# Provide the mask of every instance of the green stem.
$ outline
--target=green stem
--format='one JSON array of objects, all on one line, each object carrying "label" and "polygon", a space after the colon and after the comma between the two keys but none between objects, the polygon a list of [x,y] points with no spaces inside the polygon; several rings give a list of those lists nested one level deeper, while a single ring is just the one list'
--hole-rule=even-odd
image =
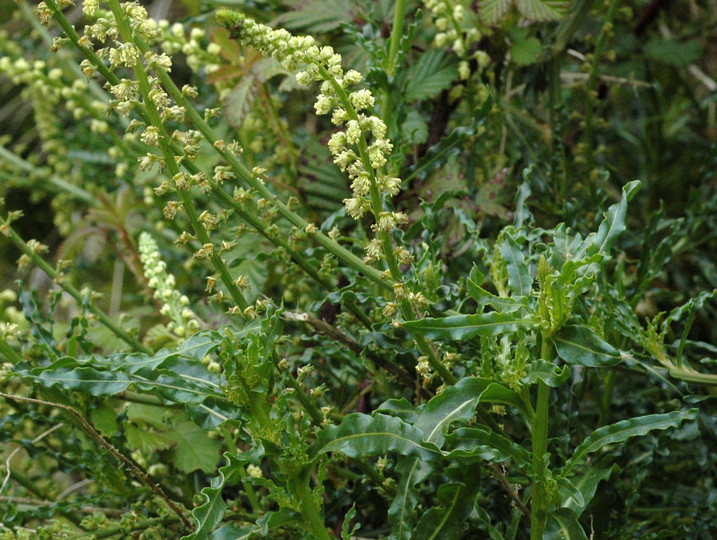
[{"label": "green stem", "polygon": [[[33,264],[39,268],[52,280],[77,301],[79,305],[83,305],[86,300],[79,290],[70,284],[66,282],[63,275],[59,273],[35,252],[17,233],[10,225],[7,219],[3,225],[7,235],[20,250],[32,260]],[[135,349],[146,354],[152,354],[151,350],[138,341],[132,336],[117,325],[89,299],[86,303],[88,310],[96,316],[100,322],[119,338],[124,341]]]},{"label": "green stem", "polygon": [[310,534],[312,539],[319,540],[331,540],[320,513],[320,509],[314,504],[314,496],[310,487],[310,475],[306,473],[297,477],[290,479],[288,484],[291,492],[298,500],[300,504],[300,511],[304,520],[303,524],[305,528]]},{"label": "green stem", "polygon": [[[145,109],[152,125],[156,127],[160,134],[159,143],[170,178],[181,172],[175,160],[175,153],[170,143],[170,138],[157,109],[150,95],[151,89],[147,73],[140,58],[133,67],[143,99]],[[212,250],[210,259],[233,300],[242,311],[248,307],[248,303],[239,288],[233,281],[228,269],[220,255]],[[176,189],[177,192],[194,231],[202,245],[212,244],[207,230],[199,218],[196,207],[188,190]],[[128,43],[135,43],[132,31],[125,17],[124,11],[117,0],[109,0],[109,4],[123,40]]]},{"label": "green stem", "polygon": [[[383,202],[378,187],[375,173],[368,154],[368,145],[365,137],[362,133],[358,142],[359,156],[365,169],[370,175],[370,186],[369,190],[371,210],[374,216],[377,223],[383,210]],[[439,359],[433,346],[422,336],[415,334],[414,338],[421,354],[427,357],[430,365],[445,381],[453,384],[458,380],[444,364]],[[380,241],[383,254],[394,284],[402,284],[402,275],[395,254],[395,249],[391,235],[389,231],[381,231],[376,234]],[[351,120],[359,121],[359,117],[350,100],[346,91],[324,67],[319,65],[319,72],[323,79],[330,82],[336,94]],[[417,317],[411,304],[406,298],[399,298],[399,308],[406,321],[414,321]]]},{"label": "green stem", "polygon": [[[538,392],[532,429],[532,456],[534,473],[536,478],[533,484],[533,493],[531,505],[531,540],[542,540],[546,521],[547,501],[545,486],[546,475],[544,457],[547,451],[550,387],[539,379],[538,384]],[[547,361],[551,361],[553,354],[552,345],[546,336],[543,336],[541,350],[541,358]]]},{"label": "green stem", "polygon": [[[398,51],[403,34],[403,24],[405,16],[406,6],[406,0],[397,0],[395,6],[390,40],[389,45],[389,51],[385,71],[389,81],[393,76],[397,67],[396,63]],[[392,107],[392,93],[390,89],[384,94],[381,106],[381,115],[389,126]]]}]

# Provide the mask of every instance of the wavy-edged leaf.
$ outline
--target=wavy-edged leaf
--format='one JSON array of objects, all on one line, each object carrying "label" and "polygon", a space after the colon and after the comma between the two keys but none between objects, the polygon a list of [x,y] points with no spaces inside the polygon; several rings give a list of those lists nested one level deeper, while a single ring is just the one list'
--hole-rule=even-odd
[{"label": "wavy-edged leaf", "polygon": [[[479,490],[479,482],[472,482],[453,482],[441,485],[438,489],[437,496],[440,505],[429,509],[421,517],[411,536],[411,540],[437,540],[460,537],[463,523],[473,510],[475,500]],[[472,474],[468,473],[469,481]]]},{"label": "wavy-edged leaf", "polygon": [[392,416],[395,416],[412,425],[417,419],[421,411],[411,403],[403,398],[398,399],[390,399],[381,404],[374,412],[379,413],[386,413]]},{"label": "wavy-edged leaf", "polygon": [[[626,221],[627,205],[641,187],[641,183],[638,179],[625,185],[622,190],[621,201],[609,207],[596,233],[590,233],[577,249],[574,255],[574,259],[582,259],[598,253],[608,257],[613,241],[626,229]],[[596,271],[599,263],[591,263],[583,268],[581,274],[585,275]]]},{"label": "wavy-edged leaf", "polygon": [[86,362],[95,366],[100,366],[129,373],[134,373],[143,368],[155,369],[161,367],[165,361],[180,357],[201,361],[204,357],[219,346],[222,340],[218,333],[213,331],[197,332],[175,348],[164,348],[153,355],[145,355],[140,353],[124,354],[116,354],[105,357],[94,355],[87,359],[80,359],[81,362]]},{"label": "wavy-edged leaf", "polygon": [[528,316],[521,317],[510,313],[489,312],[469,315],[458,315],[441,318],[427,318],[403,323],[404,327],[408,330],[425,336],[432,339],[446,339],[461,340],[468,339],[478,336],[495,336],[501,334],[510,333],[520,329],[528,329],[536,324],[536,318]]},{"label": "wavy-edged leaf", "polygon": [[501,297],[494,295],[480,286],[484,276],[474,266],[466,282],[466,289],[479,306],[483,307],[487,305],[499,312],[514,312],[524,307],[528,308],[528,301],[526,297],[519,297],[515,296],[507,297]]},{"label": "wavy-edged leaf", "polygon": [[211,485],[202,489],[201,494],[206,500],[192,511],[192,515],[196,522],[196,528],[193,534],[182,537],[182,540],[206,540],[212,532],[221,522],[227,507],[222,496],[222,491],[225,486],[236,484],[241,477],[241,471],[244,467],[244,463],[228,452],[224,452],[227,464],[219,468],[218,475],[211,480]]},{"label": "wavy-edged leaf", "polygon": [[556,348],[558,356],[568,364],[598,367],[614,365],[620,362],[622,358],[622,354],[599,336],[594,330],[587,326],[581,325],[568,325],[561,328],[557,335],[551,338]]},{"label": "wavy-edged leaf", "polygon": [[548,516],[543,536],[543,540],[588,540],[584,530],[579,523],[577,514],[566,508],[561,508],[549,513]]},{"label": "wavy-edged leaf", "polygon": [[599,469],[591,467],[587,467],[582,471],[571,478],[571,483],[580,493],[580,497],[582,500],[582,504],[578,504],[578,500],[571,495],[563,498],[561,505],[575,512],[578,516],[581,515],[594,496],[600,482],[609,478],[616,467],[616,465],[612,467]]},{"label": "wavy-edged leaf", "polygon": [[49,387],[59,384],[65,389],[85,391],[94,396],[109,395],[115,395],[125,391],[132,383],[129,375],[119,372],[102,371],[91,367],[73,367],[67,366],[52,370],[47,369],[34,376],[35,381]]},{"label": "wavy-edged leaf", "polygon": [[583,462],[588,454],[595,452],[608,445],[623,442],[632,437],[644,435],[653,430],[663,430],[678,427],[683,421],[695,419],[698,415],[698,409],[691,409],[686,411],[676,411],[664,414],[656,414],[643,416],[621,421],[611,425],[602,427],[596,430],[591,434],[578,446],[561,471],[561,476],[568,476],[576,465]]},{"label": "wavy-edged leaf", "polygon": [[423,442],[423,432],[398,418],[380,414],[372,416],[356,413],[345,417],[339,425],[327,427],[318,433],[317,440],[308,449],[309,456],[313,458],[328,452],[340,452],[349,457],[358,457],[396,453],[406,456],[418,457],[424,460],[434,460],[440,456],[440,451],[434,446]]},{"label": "wavy-edged leaf", "polygon": [[458,77],[457,62],[455,56],[442,49],[429,49],[414,63],[407,69],[406,77],[405,96],[406,101],[420,101],[437,96],[442,91],[448,88]]},{"label": "wavy-edged leaf", "polygon": [[522,384],[531,384],[541,379],[548,386],[557,388],[566,382],[569,378],[571,374],[570,367],[566,365],[561,368],[550,362],[540,359],[531,363],[526,369],[526,373],[521,379]]},{"label": "wavy-edged leaf", "polygon": [[[526,414],[522,400],[513,391],[490,379],[473,377],[462,379],[456,384],[430,400],[425,406],[414,426],[420,430],[426,441],[440,448],[445,440],[444,431],[450,423],[459,420],[467,421],[473,418],[476,408],[480,402],[489,402],[513,405]],[[392,539],[404,540],[410,537],[416,518],[414,510],[418,500],[414,486],[428,477],[433,469],[431,463],[415,458],[401,456],[398,461],[396,472],[399,477],[398,491],[388,511],[388,516],[392,526]]]},{"label": "wavy-edged leaf", "polygon": [[501,254],[507,265],[508,275],[508,283],[514,295],[526,297],[530,295],[532,288],[532,280],[529,269],[521,249],[517,242],[508,232],[503,232],[503,240],[497,246]]},{"label": "wavy-edged leaf", "polygon": [[511,460],[515,466],[528,473],[533,470],[530,452],[506,437],[495,432],[484,426],[472,427],[458,428],[447,437],[446,444],[452,449],[445,455],[449,459],[454,459],[472,457],[479,457],[485,460],[498,463]]}]

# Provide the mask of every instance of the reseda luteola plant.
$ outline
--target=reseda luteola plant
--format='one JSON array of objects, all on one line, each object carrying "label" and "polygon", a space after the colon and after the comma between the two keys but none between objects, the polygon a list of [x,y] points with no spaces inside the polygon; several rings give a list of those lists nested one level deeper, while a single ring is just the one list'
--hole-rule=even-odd
[{"label": "reseda luteola plant", "polygon": [[[107,148],[106,189],[131,184],[148,213],[137,239],[141,268],[132,268],[139,282],[154,299],[162,339],[104,312],[100,295],[74,287],[68,263],[47,264],[45,244],[18,235],[20,212],[4,212],[0,232],[22,252],[21,265],[40,268],[79,308],[61,338],[54,319],[55,299],[46,313],[33,291],[19,290],[25,321],[9,311],[0,324],[1,378],[22,386],[0,395],[13,404],[52,408],[73,422],[51,448],[53,457],[97,447],[101,459],[75,465],[79,475],[100,479],[118,494],[98,491],[127,513],[115,522],[99,516],[48,526],[41,534],[210,538],[285,537],[349,540],[362,522],[379,525],[370,535],[400,540],[487,535],[497,538],[568,536],[583,540],[588,507],[600,482],[616,474],[608,449],[632,437],[693,422],[698,412],[671,405],[672,410],[608,423],[610,399],[602,398],[599,423],[552,440],[556,423],[564,420],[563,402],[587,371],[601,385],[602,372],[619,366],[634,375],[644,349],[679,378],[710,385],[711,377],[671,359],[664,343],[670,326],[703,305],[709,293],[671,314],[660,328],[623,313],[614,328],[606,322],[628,304],[610,291],[612,245],[626,228],[627,207],[640,185],[631,181],[586,237],[561,225],[549,230],[538,227],[528,208],[532,172],[527,170],[511,216],[492,242],[482,237],[472,216],[456,213],[473,238],[467,249],[472,269],[454,283],[443,283],[443,262],[428,244],[443,241],[437,223],[447,198],[423,203],[415,223],[400,209],[403,186],[397,156],[403,133],[391,131],[394,79],[409,48],[403,33],[406,1],[397,1],[383,65],[388,87],[345,66],[341,55],[315,38],[273,29],[238,11],[218,10],[215,21],[229,34],[211,42],[205,29],[152,20],[139,2],[86,0],[81,8],[89,23],[79,34],[63,12],[70,0],[44,0],[37,9],[42,24],[56,23],[64,33],[50,45],[59,55],[73,48],[84,57],[78,68],[87,81],[68,83],[77,66],[58,56],[62,69],[22,60],[20,48],[0,39],[0,68],[25,87],[40,116],[61,103]],[[231,95],[235,66],[251,71],[259,54],[278,63],[267,70],[319,89],[312,110],[330,118],[327,152],[351,189],[341,208],[321,224],[308,218],[294,189],[300,157],[272,86],[258,78],[259,105],[242,112],[240,126],[215,119],[231,112],[205,106],[198,85],[176,86],[173,56],[182,52],[193,75],[211,83],[219,101]],[[446,92],[475,139],[478,108],[491,100],[480,78],[490,61],[478,42],[492,31],[467,2],[433,0],[424,2],[432,17],[427,53],[445,48],[455,56],[455,77]],[[57,158],[66,150],[51,144],[44,148],[55,156],[48,171],[7,151],[11,164],[49,182],[50,189],[96,209],[98,187]],[[284,273],[272,286],[288,289],[298,269],[318,292],[296,306],[252,293],[253,278],[242,259],[265,262],[264,273]],[[273,150],[246,137],[263,131],[283,146]],[[52,141],[61,116],[38,119]],[[227,42],[241,51],[224,78]],[[105,347],[97,322],[123,345]],[[464,160],[468,178],[476,171],[474,148]],[[0,539],[20,537],[0,524]],[[52,435],[51,418],[35,418]],[[27,388],[43,399],[19,395]]]}]

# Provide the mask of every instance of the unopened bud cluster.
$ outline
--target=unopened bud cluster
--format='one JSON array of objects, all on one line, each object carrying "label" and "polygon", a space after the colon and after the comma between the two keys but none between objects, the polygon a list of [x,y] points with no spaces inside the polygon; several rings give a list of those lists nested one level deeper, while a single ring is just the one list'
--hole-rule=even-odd
[{"label": "unopened bud cluster", "polygon": [[177,336],[183,337],[193,333],[199,328],[199,324],[193,311],[188,306],[190,300],[175,289],[175,277],[167,271],[166,264],[161,258],[157,244],[148,233],[144,232],[140,235],[139,244],[140,257],[149,287],[154,290],[156,299],[162,304],[160,310],[161,314],[170,319],[167,328]]}]

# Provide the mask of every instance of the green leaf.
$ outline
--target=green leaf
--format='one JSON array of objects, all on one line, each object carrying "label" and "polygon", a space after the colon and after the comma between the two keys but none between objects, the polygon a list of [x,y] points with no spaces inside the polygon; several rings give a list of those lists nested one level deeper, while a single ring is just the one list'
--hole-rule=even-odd
[{"label": "green leaf", "polygon": [[422,101],[436,96],[442,91],[450,87],[453,82],[458,78],[457,63],[454,56],[441,49],[429,49],[413,64],[407,69],[406,74],[405,97],[406,101]]},{"label": "green leaf", "polygon": [[408,331],[424,335],[432,339],[441,339],[464,340],[479,336],[495,336],[499,334],[511,333],[520,329],[529,329],[537,323],[534,317],[521,317],[508,313],[491,312],[487,313],[468,315],[458,315],[441,318],[428,318],[402,323]]},{"label": "green leaf", "polygon": [[554,364],[542,359],[531,362],[526,370],[526,374],[521,379],[522,384],[532,384],[539,380],[541,380],[550,387],[558,387],[565,383],[571,375],[571,371],[569,366],[563,366],[562,369]]},{"label": "green leaf", "polygon": [[458,538],[462,531],[462,525],[473,510],[474,503],[479,490],[479,482],[466,483],[458,482],[451,483],[443,484],[438,488],[437,496],[440,506],[431,508],[423,514],[411,536],[411,540],[436,540],[452,538]]},{"label": "green leaf", "polygon": [[241,128],[247,115],[251,109],[254,99],[258,94],[254,89],[254,85],[256,81],[254,74],[245,74],[232,90],[221,100],[224,108],[224,116],[229,124],[236,129]]},{"label": "green leaf", "polygon": [[117,421],[117,412],[109,406],[105,404],[100,404],[91,409],[90,416],[91,422],[100,433],[106,437],[112,437],[120,427]]},{"label": "green leaf", "polygon": [[530,452],[506,437],[494,432],[486,426],[477,426],[457,429],[447,437],[446,444],[451,448],[446,457],[450,459],[455,459],[471,457],[479,457],[485,460],[497,463],[511,460],[515,466],[528,473],[533,470]]},{"label": "green leaf", "polygon": [[[607,257],[609,255],[612,243],[617,237],[623,233],[626,227],[625,220],[626,220],[627,204],[639,190],[641,185],[641,181],[635,180],[625,185],[622,190],[622,196],[620,202],[611,206],[604,215],[604,219],[599,226],[597,233],[590,234],[581,244],[574,255],[574,259],[582,259],[598,253]],[[588,274],[597,271],[598,262],[585,266],[582,270],[582,275]]]},{"label": "green leaf", "polygon": [[563,498],[561,505],[575,512],[578,516],[581,515],[594,496],[600,482],[609,478],[613,471],[617,466],[599,469],[591,467],[586,467],[578,474],[572,474],[571,483],[580,493],[583,504],[578,504],[577,500],[571,496]]},{"label": "green leaf", "polygon": [[588,540],[588,539],[582,527],[579,523],[577,514],[566,508],[561,508],[549,513],[543,537],[544,540]]},{"label": "green leaf", "polygon": [[520,66],[526,66],[537,62],[542,53],[542,43],[535,37],[527,37],[529,38],[516,39],[512,44],[510,48],[511,61]]},{"label": "green leaf", "polygon": [[581,325],[572,325],[562,327],[558,334],[551,338],[556,348],[558,356],[568,364],[598,367],[614,365],[621,361],[622,355],[619,351],[606,342],[590,327]]},{"label": "green leaf", "polygon": [[329,3],[322,0],[311,0],[307,1],[297,0],[292,0],[287,3],[289,9],[278,17],[273,20],[272,26],[279,24],[289,29],[301,30],[314,35],[331,31],[340,28],[342,24],[352,23],[354,15],[354,5],[348,0],[333,0]]},{"label": "green leaf", "polygon": [[663,430],[678,427],[683,421],[695,419],[698,415],[698,409],[692,409],[685,411],[675,411],[670,413],[649,415],[633,418],[602,427],[596,430],[585,439],[575,450],[561,472],[561,476],[567,477],[571,472],[572,468],[584,461],[587,455],[597,451],[608,445],[622,442],[632,437],[644,435],[653,430]]},{"label": "green leaf", "polygon": [[339,425],[326,427],[318,434],[316,442],[309,447],[308,452],[311,459],[328,452],[340,452],[349,457],[359,457],[397,453],[406,456],[414,456],[426,460],[434,460],[440,456],[440,452],[435,446],[423,444],[423,432],[397,418],[380,414],[372,416],[356,413],[346,416]]},{"label": "green leaf", "polygon": [[532,288],[532,279],[521,249],[517,242],[508,232],[503,232],[503,239],[497,246],[501,254],[507,265],[508,275],[508,283],[514,295],[519,296],[526,297],[530,295]]},{"label": "green leaf", "polygon": [[[115,395],[124,391],[131,385],[130,377],[124,373],[115,373],[87,367],[72,368],[68,366],[52,370],[56,363],[42,371],[35,377],[36,381],[46,386],[52,386],[59,384],[66,389],[81,391],[85,391],[94,396],[109,395]],[[33,373],[40,370],[36,369]]]},{"label": "green leaf", "polygon": [[150,455],[154,453],[158,450],[164,450],[169,448],[174,444],[174,440],[164,433],[151,430],[145,427],[141,428],[129,424],[125,427],[124,432],[128,447],[138,450]]},{"label": "green leaf", "polygon": [[211,486],[202,489],[201,494],[205,499],[203,503],[192,511],[192,515],[197,524],[194,533],[183,537],[182,540],[203,540],[208,538],[210,534],[221,522],[227,507],[222,497],[222,491],[224,487],[236,484],[239,480],[245,464],[229,452],[225,452],[224,457],[228,463],[218,469],[218,476],[211,479]]},{"label": "green leaf", "polygon": [[504,17],[512,5],[514,0],[481,0],[478,5],[478,12],[483,23],[489,26],[494,26]]},{"label": "green leaf", "polygon": [[175,466],[182,472],[189,473],[198,469],[208,473],[215,471],[220,458],[221,443],[209,438],[207,432],[190,420],[186,419],[178,423],[172,430],[165,433],[168,438],[174,441],[175,445],[171,452]]},{"label": "green leaf", "polygon": [[540,22],[557,20],[563,17],[567,11],[569,4],[569,0],[514,0],[518,9],[523,16],[533,21]]},{"label": "green leaf", "polygon": [[407,114],[405,119],[401,125],[400,131],[402,140],[407,144],[421,144],[426,142],[428,138],[428,125],[418,110],[411,109]]},{"label": "green leaf", "polygon": [[703,53],[702,46],[698,40],[692,40],[680,43],[680,42],[673,40],[655,38],[647,42],[643,49],[646,56],[653,60],[675,66],[685,66],[699,59]]}]

